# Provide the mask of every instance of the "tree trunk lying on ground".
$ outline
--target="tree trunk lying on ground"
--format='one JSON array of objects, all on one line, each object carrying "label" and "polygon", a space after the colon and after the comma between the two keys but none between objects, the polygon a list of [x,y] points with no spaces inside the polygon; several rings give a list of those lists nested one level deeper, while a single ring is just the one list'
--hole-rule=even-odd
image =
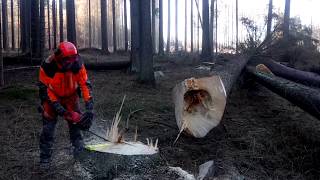
[{"label": "tree trunk lying on ground", "polygon": [[103,62],[99,62],[97,63],[87,62],[85,64],[86,68],[90,70],[115,70],[128,69],[130,67],[131,63],[130,61],[107,61]]},{"label": "tree trunk lying on ground", "polygon": [[207,77],[198,79],[192,78],[186,80],[176,85],[173,91],[173,99],[175,107],[175,116],[180,132],[184,131],[193,136],[199,138],[203,137],[213,128],[217,126],[220,122],[224,113],[227,97],[233,85],[247,63],[248,59],[244,57],[238,57],[238,58],[218,60],[210,72],[211,77]]},{"label": "tree trunk lying on ground", "polygon": [[320,119],[320,101],[319,90],[297,83],[288,80],[274,75],[269,73],[261,72],[257,71],[253,68],[248,66],[247,70],[255,79],[256,81],[275,93],[286,99],[312,115],[317,118]]},{"label": "tree trunk lying on ground", "polygon": [[[117,70],[126,69],[130,67],[131,62],[129,60],[127,61],[109,61],[89,62],[85,62],[85,65],[87,69],[92,70]],[[23,65],[27,65],[31,66],[40,65],[42,61],[40,58],[34,58],[30,59],[30,57],[22,56],[17,56],[15,57],[4,57],[4,65],[18,65],[16,64]]]},{"label": "tree trunk lying on ground", "polygon": [[303,84],[308,86],[319,87],[320,87],[320,75],[312,72],[303,71],[292,68],[286,66],[276,62],[271,59],[263,59],[265,60],[258,61],[258,62],[267,66],[272,72],[274,74],[277,76],[279,76],[292,81]]}]

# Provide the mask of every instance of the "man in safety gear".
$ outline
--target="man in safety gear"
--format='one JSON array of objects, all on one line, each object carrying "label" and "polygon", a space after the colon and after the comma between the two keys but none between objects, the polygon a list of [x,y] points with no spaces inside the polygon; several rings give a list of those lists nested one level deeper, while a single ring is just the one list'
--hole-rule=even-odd
[{"label": "man in safety gear", "polygon": [[[70,139],[74,149],[73,152],[75,156],[84,149],[84,145],[80,130],[88,130],[91,125],[93,117],[93,108],[92,87],[88,78],[85,67],[74,44],[70,42],[62,42],[51,56],[41,63],[39,78],[39,95],[41,102],[41,106],[43,123],[43,127],[40,139],[40,168],[46,169],[50,168],[50,164],[54,139],[54,132],[57,121],[57,116],[61,116],[68,122]],[[82,114],[79,105],[79,95],[82,95],[85,103],[86,112]]]}]

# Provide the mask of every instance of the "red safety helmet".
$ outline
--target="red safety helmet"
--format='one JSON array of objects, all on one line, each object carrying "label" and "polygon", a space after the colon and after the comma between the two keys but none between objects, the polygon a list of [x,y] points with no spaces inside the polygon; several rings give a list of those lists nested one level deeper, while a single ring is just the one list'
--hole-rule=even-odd
[{"label": "red safety helmet", "polygon": [[58,65],[59,68],[65,70],[70,70],[74,65],[76,62],[78,65],[79,58],[77,49],[73,43],[69,42],[65,41],[67,42],[61,42],[58,46],[58,47],[54,53],[57,61]]},{"label": "red safety helmet", "polygon": [[73,43],[69,42],[65,41],[67,42],[61,42],[58,46],[57,50],[55,52],[55,56],[61,58],[61,59],[67,57],[71,57],[77,55],[78,53],[77,49]]}]

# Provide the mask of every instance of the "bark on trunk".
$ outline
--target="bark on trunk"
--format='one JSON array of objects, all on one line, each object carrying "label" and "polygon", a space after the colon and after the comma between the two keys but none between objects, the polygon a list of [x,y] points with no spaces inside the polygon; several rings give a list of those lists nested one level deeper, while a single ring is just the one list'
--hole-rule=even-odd
[{"label": "bark on trunk", "polygon": [[203,61],[207,61],[210,60],[211,56],[210,38],[209,18],[209,1],[207,0],[203,0],[202,16],[203,22],[202,27],[203,31],[202,36],[202,49],[201,58]]},{"label": "bark on trunk", "polygon": [[109,53],[108,46],[108,35],[107,20],[108,16],[107,18],[107,3],[106,1],[108,0],[101,0],[101,38],[102,46],[102,50],[108,53]]},{"label": "bark on trunk", "polygon": [[40,35],[39,37],[40,31],[40,23],[39,6],[39,0],[32,0],[31,3],[31,40],[32,56],[35,57],[39,58],[40,56]]},{"label": "bark on trunk", "polygon": [[193,136],[199,138],[204,137],[213,128],[217,126],[220,122],[224,113],[227,97],[240,74],[248,61],[248,58],[242,57],[232,59],[228,60],[224,59],[217,62],[211,70],[210,77],[195,79],[191,78],[186,80],[181,83],[177,84],[173,91],[173,99],[175,106],[175,116],[180,132],[184,131]]},{"label": "bark on trunk", "polygon": [[239,47],[238,49],[239,41],[239,36],[238,29],[239,31],[238,21],[239,23],[238,14],[239,16],[238,7],[238,0],[236,0],[236,53],[238,53]]},{"label": "bark on trunk", "polygon": [[91,48],[92,44],[92,34],[91,19],[91,0],[88,0],[88,6],[89,12],[88,16],[89,22],[88,21],[89,36],[89,48]]},{"label": "bark on trunk", "polygon": [[74,0],[70,0],[66,1],[67,20],[67,37],[68,41],[69,41],[75,44],[76,46],[76,35],[75,18],[75,7]]},{"label": "bark on trunk", "polygon": [[85,65],[87,69],[92,70],[117,70],[126,69],[130,68],[131,62],[129,61],[113,61],[115,62],[109,61],[111,62],[104,62],[92,63],[86,62]]},{"label": "bark on trunk", "polygon": [[290,18],[290,8],[291,0],[286,0],[285,5],[284,21],[283,26],[284,26],[283,29],[283,34],[285,39],[287,39],[289,35]]},{"label": "bark on trunk", "polygon": [[2,0],[2,37],[3,49],[6,50],[8,49],[8,19],[7,4],[7,0]]},{"label": "bark on trunk", "polygon": [[175,50],[177,53],[178,49],[178,0],[175,0]]},{"label": "bark on trunk", "polygon": [[275,93],[286,99],[312,115],[318,119],[320,120],[320,98],[318,89],[314,89],[279,77],[272,75],[264,73],[258,72],[255,70],[251,68],[247,68],[247,71],[254,77],[256,81]]},{"label": "bark on trunk", "polygon": [[170,53],[170,45],[171,47],[170,42],[170,38],[171,34],[169,33],[171,33],[170,29],[171,23],[171,17],[170,17],[171,15],[170,0],[168,0],[168,16],[167,23],[168,21],[167,32],[168,32],[167,39],[167,43],[166,47],[167,45],[166,49],[167,53]]},{"label": "bark on trunk", "polygon": [[194,34],[193,29],[194,31],[193,24],[194,26],[193,17],[193,0],[191,2],[191,19],[190,24],[191,22],[190,26],[191,24],[191,35],[190,33],[191,39],[191,43],[190,41],[191,45],[191,52],[193,52],[193,32]]},{"label": "bark on trunk", "polygon": [[[92,177],[84,177],[84,179],[92,179],[90,178],[99,179],[114,179],[120,176],[125,177],[122,179],[129,179],[133,177],[137,177],[137,179],[145,179],[143,174],[149,174],[148,179],[150,178],[150,172],[156,169],[160,170],[160,168],[166,166],[161,158],[158,153],[149,155],[124,155],[113,153],[101,152],[89,150],[86,150],[81,153],[79,157],[80,161],[82,167],[84,167],[83,173],[88,174],[94,176]],[[128,149],[132,149],[132,146],[128,145],[128,147],[123,147]],[[154,177],[152,178],[158,178]]]},{"label": "bark on trunk", "polygon": [[152,13],[152,36],[153,52],[155,55],[156,51],[156,34],[155,29],[156,31],[156,27],[155,18],[156,20],[155,15],[156,15],[155,12],[156,14],[155,9],[156,8],[155,3],[156,3],[155,0],[153,0],[151,1],[152,11],[151,9]]},{"label": "bark on trunk", "polygon": [[44,54],[45,40],[45,5],[44,0],[41,0],[40,3],[40,30],[39,37],[40,35],[39,40],[40,56],[38,56],[42,59],[44,58]]},{"label": "bark on trunk", "polygon": [[20,2],[21,4],[20,13],[20,17],[21,23],[20,21],[21,27],[21,44],[22,52],[24,52],[25,53],[30,51],[31,43],[31,38],[30,34],[31,26],[31,0],[24,0],[26,1],[21,0]]},{"label": "bark on trunk", "polygon": [[59,30],[60,38],[60,42],[63,42],[64,41],[64,37],[63,28],[64,30],[63,26],[64,28],[63,23],[63,4],[62,0],[59,0]]},{"label": "bark on trunk", "polygon": [[11,47],[14,51],[15,47],[15,32],[14,34],[15,30],[15,26],[14,15],[14,11],[13,13],[14,9],[14,4],[13,0],[11,0],[11,36],[12,34],[11,38],[12,42],[10,43],[12,43],[12,47]]},{"label": "bark on trunk", "polygon": [[140,19],[139,10],[139,4],[135,0],[131,0],[130,3],[131,21],[131,46],[132,44],[130,58],[131,62],[131,66],[130,71],[133,72],[139,72],[140,70],[139,52],[140,40],[140,27],[139,23]]},{"label": "bark on trunk", "polygon": [[210,33],[210,50],[212,54],[213,50],[213,46],[214,48],[213,43],[214,42],[213,39],[214,35],[213,34],[214,30],[213,32],[214,26],[214,0],[211,0],[210,13],[210,27],[209,25]]},{"label": "bark on trunk", "polygon": [[164,49],[163,49],[164,47],[163,42],[164,44],[163,33],[163,0],[159,0],[159,54],[162,55],[164,54]]},{"label": "bark on trunk", "polygon": [[272,15],[273,11],[273,0],[269,0],[268,14],[267,25],[267,30],[266,39],[269,39],[271,34],[272,19],[273,19]]},{"label": "bark on trunk", "polygon": [[125,33],[124,31],[125,35],[125,51],[128,51],[128,30],[127,23],[128,25],[127,18],[127,0],[124,0],[124,23]]},{"label": "bark on trunk", "polygon": [[48,27],[48,47],[50,51],[52,47],[51,46],[51,33],[50,18],[50,2],[51,1],[47,0],[47,17],[48,23],[47,21]]},{"label": "bark on trunk", "polygon": [[[4,86],[4,70],[3,61],[2,48],[3,50],[2,43],[2,38],[0,34],[0,87]],[[0,23],[0,33],[2,29],[2,23]],[[0,12],[0,19],[1,21],[1,16],[2,16]]]},{"label": "bark on trunk", "polygon": [[56,1],[54,0],[52,0],[52,16],[53,32],[53,48],[56,48],[57,46],[57,40],[56,40],[57,38],[56,36],[57,32],[57,25],[56,10]]},{"label": "bark on trunk", "polygon": [[184,49],[186,53],[187,51],[187,2],[185,2],[185,29],[184,33],[185,31],[184,44]]},{"label": "bark on trunk", "polygon": [[141,64],[139,80],[140,82],[148,84],[154,84],[155,80],[153,68],[153,58],[152,49],[153,51],[152,43],[151,26],[150,5],[150,1],[148,0],[141,0],[140,5],[139,11],[140,15],[140,38],[139,59]]},{"label": "bark on trunk", "polygon": [[272,71],[272,73],[283,78],[299,83],[309,86],[318,87],[319,89],[320,85],[320,75],[312,72],[302,71],[297,69],[291,68],[276,62],[270,59],[268,59],[258,62],[265,65]]},{"label": "bark on trunk", "polygon": [[117,50],[117,39],[116,35],[117,37],[116,26],[116,15],[115,17],[116,12],[114,11],[116,11],[115,4],[115,0],[112,0],[112,9],[113,25],[113,52],[116,52]]}]

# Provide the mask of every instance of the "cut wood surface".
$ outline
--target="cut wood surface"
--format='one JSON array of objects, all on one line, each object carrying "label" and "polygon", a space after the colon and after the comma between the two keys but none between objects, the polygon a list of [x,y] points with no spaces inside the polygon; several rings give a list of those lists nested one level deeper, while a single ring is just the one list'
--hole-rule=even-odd
[{"label": "cut wood surface", "polygon": [[193,136],[199,138],[204,137],[213,128],[217,126],[220,122],[224,113],[228,94],[229,94],[233,85],[249,60],[244,57],[237,57],[239,58],[225,59],[221,59],[215,62],[212,66],[208,77],[187,79],[176,85],[173,91],[173,100],[175,107],[175,115],[177,124],[179,128],[180,132],[184,131]]},{"label": "cut wood surface", "polygon": [[266,73],[257,71],[252,67],[247,67],[246,70],[253,76],[256,81],[275,93],[291,102],[312,115],[320,120],[320,102],[319,89],[306,86],[286,79]]},{"label": "cut wood surface", "polygon": [[319,87],[320,87],[320,75],[312,72],[304,71],[288,67],[272,60],[273,59],[263,59],[265,60],[257,61],[261,64],[263,64],[267,66],[272,72],[274,74],[277,76],[279,76],[292,81],[303,84],[308,86]]}]

